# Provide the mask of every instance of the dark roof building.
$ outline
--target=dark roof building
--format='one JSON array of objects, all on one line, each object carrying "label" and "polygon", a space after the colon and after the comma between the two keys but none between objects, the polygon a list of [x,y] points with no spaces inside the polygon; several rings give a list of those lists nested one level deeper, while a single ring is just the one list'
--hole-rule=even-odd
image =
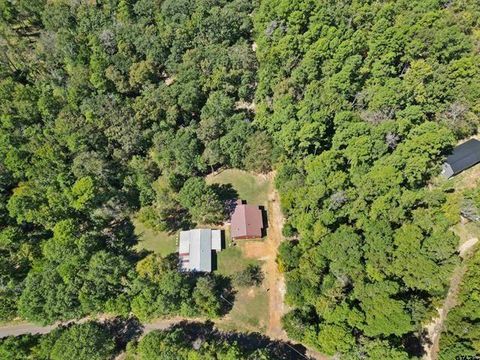
[{"label": "dark roof building", "polygon": [[443,166],[442,176],[449,178],[463,171],[480,162],[480,141],[475,139],[471,139],[462,144],[458,146],[453,150],[452,154],[447,157],[446,161]]},{"label": "dark roof building", "polygon": [[231,217],[231,237],[234,239],[245,239],[262,238],[262,230],[264,226],[263,221],[263,215],[261,209],[257,206],[245,204],[238,202],[233,213]]}]

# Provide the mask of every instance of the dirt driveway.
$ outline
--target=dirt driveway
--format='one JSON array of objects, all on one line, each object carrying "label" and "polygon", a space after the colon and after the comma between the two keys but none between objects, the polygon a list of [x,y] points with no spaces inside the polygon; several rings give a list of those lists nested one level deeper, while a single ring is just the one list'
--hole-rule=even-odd
[{"label": "dirt driveway", "polygon": [[279,244],[283,241],[282,230],[284,221],[280,206],[279,196],[277,191],[272,187],[269,194],[267,210],[268,222],[268,227],[267,236],[264,240],[258,241],[246,241],[241,243],[241,247],[246,257],[254,258],[264,261],[263,269],[265,276],[265,286],[267,287],[269,296],[269,320],[267,328],[267,335],[272,338],[283,340],[287,339],[286,334],[282,328],[281,323],[281,318],[286,311],[284,303],[285,287],[284,275],[279,272],[276,260]]}]

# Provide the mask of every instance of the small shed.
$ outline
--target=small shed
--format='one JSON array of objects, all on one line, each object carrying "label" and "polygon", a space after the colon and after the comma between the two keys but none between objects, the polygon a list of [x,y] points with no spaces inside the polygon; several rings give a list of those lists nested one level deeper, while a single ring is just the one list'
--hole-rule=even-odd
[{"label": "small shed", "polygon": [[454,176],[480,162],[480,141],[475,139],[471,139],[459,145],[453,150],[452,154],[448,156],[443,166],[442,175],[447,178]]},{"label": "small shed", "polygon": [[231,237],[234,239],[247,239],[262,238],[262,231],[264,227],[262,210],[258,206],[245,204],[240,201],[239,200],[231,217]]}]

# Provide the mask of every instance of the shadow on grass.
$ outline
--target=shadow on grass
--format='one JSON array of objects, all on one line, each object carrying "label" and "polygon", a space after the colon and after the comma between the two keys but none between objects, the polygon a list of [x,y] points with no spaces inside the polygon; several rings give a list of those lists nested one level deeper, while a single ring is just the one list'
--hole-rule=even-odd
[{"label": "shadow on grass", "polygon": [[225,208],[225,212],[227,219],[231,219],[230,218],[235,208],[237,199],[239,195],[237,191],[233,187],[231,184],[215,184],[210,185],[213,190],[218,196],[220,200],[224,203]]},{"label": "shadow on grass", "polygon": [[248,352],[252,352],[258,349],[267,349],[274,359],[286,360],[309,359],[306,354],[306,348],[301,345],[292,344],[290,343],[271,339],[263,334],[257,333],[222,332],[215,328],[213,323],[209,321],[204,323],[183,321],[172,326],[166,331],[180,330],[186,341],[192,344],[201,341],[225,341],[228,343],[236,342],[242,349]]}]

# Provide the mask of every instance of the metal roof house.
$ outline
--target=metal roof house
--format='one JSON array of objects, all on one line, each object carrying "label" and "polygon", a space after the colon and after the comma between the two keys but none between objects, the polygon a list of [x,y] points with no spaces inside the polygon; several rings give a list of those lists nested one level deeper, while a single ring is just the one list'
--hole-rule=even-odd
[{"label": "metal roof house", "polygon": [[257,206],[245,204],[240,201],[239,200],[231,217],[231,235],[233,239],[247,239],[262,238],[262,231],[264,227],[263,220],[263,215],[261,209]]},{"label": "metal roof house", "polygon": [[480,141],[475,139],[471,139],[461,144],[454,149],[451,155],[448,156],[443,166],[442,175],[447,179],[463,171],[480,162]]},{"label": "metal roof house", "polygon": [[179,247],[180,269],[185,271],[212,272],[212,261],[213,251],[221,251],[222,245],[221,230],[203,229],[192,229],[194,230],[181,231],[179,237]]}]

